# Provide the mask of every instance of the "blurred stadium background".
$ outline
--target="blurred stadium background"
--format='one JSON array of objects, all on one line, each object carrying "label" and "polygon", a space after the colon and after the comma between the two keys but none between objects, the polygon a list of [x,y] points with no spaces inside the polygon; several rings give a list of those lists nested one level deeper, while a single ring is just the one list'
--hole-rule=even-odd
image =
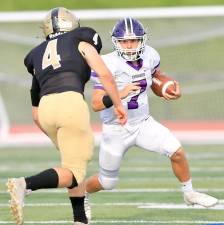
[{"label": "blurred stadium background", "polygon": [[[161,0],[157,1],[141,0],[137,2],[124,0],[111,2],[100,0],[89,1],[85,0],[68,1],[50,0],[52,1],[2,0],[0,6],[0,17],[5,18],[7,11],[42,10],[43,16],[45,11],[53,7],[60,6],[76,9],[132,8],[137,14],[148,31],[148,43],[159,51],[161,58],[161,67],[165,72],[179,81],[181,85],[183,94],[180,100],[172,102],[166,102],[150,93],[150,99],[151,113],[155,118],[168,126],[181,140],[186,146],[186,152],[191,160],[192,170],[196,185],[204,191],[214,191],[216,196],[222,198],[224,190],[223,163],[224,155],[223,151],[224,143],[224,67],[223,63],[224,53],[224,0],[170,1]],[[4,182],[8,176],[19,176],[45,168],[46,164],[53,165],[58,161],[58,156],[55,156],[49,145],[49,140],[45,137],[34,127],[31,116],[31,108],[29,91],[31,80],[23,65],[24,56],[33,47],[42,41],[41,26],[41,21],[12,22],[0,21],[0,146],[0,189],[3,201],[0,205],[0,224],[7,224],[11,222],[6,205],[8,200],[5,191]],[[181,195],[177,196],[174,194],[179,190],[169,168],[168,162],[159,156],[151,155],[147,156],[142,153],[137,153],[135,150],[127,156],[122,172],[122,179],[119,188],[139,188],[144,194],[140,194],[133,189],[126,192],[126,197],[121,201],[126,201],[126,206],[124,214],[120,215],[119,210],[111,213],[113,206],[113,198],[118,201],[123,195],[118,191],[115,198],[110,192],[102,193],[106,197],[102,200],[94,194],[93,200],[96,209],[94,219],[104,218],[106,222],[100,221],[96,224],[109,224],[114,220],[118,225],[122,219],[125,224],[155,224],[159,223],[170,224],[205,224],[211,222],[224,221],[224,213],[217,209],[212,211],[187,209],[183,211],[179,209],[171,212],[167,209],[150,209],[150,213],[144,210],[138,215],[133,206],[135,201],[145,203],[155,201],[161,206],[164,202],[182,203]],[[171,10],[170,6],[210,6],[204,15],[182,16],[143,17],[135,8],[166,7]],[[110,32],[117,18],[99,20],[90,18],[95,14],[90,12],[89,16],[81,21],[81,26],[90,26],[96,29],[102,38],[103,42],[103,54],[111,50]],[[41,199],[46,205],[36,211],[32,207],[27,210],[28,220],[41,220],[40,224],[47,220],[49,224],[55,223],[49,221],[53,213],[48,215],[43,211],[49,202],[65,204],[64,192],[59,194],[59,199],[55,199],[51,193],[47,192],[48,198]],[[70,219],[70,210],[59,212],[55,209],[56,220],[62,220],[65,216]],[[90,113],[94,129],[98,132],[99,117],[98,113]],[[90,165],[89,174],[97,173],[97,153]],[[88,83],[86,93],[88,103],[91,97],[91,83]],[[36,148],[35,152],[30,150],[25,144],[32,146],[43,145],[43,147]],[[38,194],[30,204],[40,203],[40,198]],[[160,187],[161,193],[151,194]],[[101,203],[109,208],[102,209]],[[215,13],[217,8],[220,14]],[[130,168],[135,168],[134,172]],[[126,16],[129,16],[128,10]],[[211,16],[209,12],[213,12]],[[112,202],[110,206],[108,202]]]}]

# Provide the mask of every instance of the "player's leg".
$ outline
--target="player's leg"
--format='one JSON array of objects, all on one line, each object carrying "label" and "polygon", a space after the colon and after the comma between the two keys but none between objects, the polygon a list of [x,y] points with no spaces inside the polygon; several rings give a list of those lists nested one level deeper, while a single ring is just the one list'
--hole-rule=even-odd
[{"label": "player's leg", "polygon": [[[58,183],[58,175],[56,171],[52,168],[49,169],[44,171],[36,175],[30,177],[24,178],[26,177],[8,179],[7,186],[11,199],[10,202],[11,213],[14,218],[15,219],[17,224],[23,224],[23,212],[24,200],[26,193],[30,193],[32,190],[36,190],[42,187],[45,188],[57,187]],[[48,134],[51,139],[56,146],[57,144],[57,132],[55,128],[53,127],[49,127]]]},{"label": "player's leg", "polygon": [[29,177],[14,178],[8,179],[7,185],[8,191],[11,197],[10,204],[11,213],[17,224],[23,224],[23,219],[24,221],[23,215],[24,199],[26,194],[28,194],[32,191],[45,188],[71,187],[73,181],[76,186],[77,182],[73,175],[73,173],[69,170],[65,168],[50,168],[37,174]]},{"label": "player's leg", "polygon": [[181,183],[182,187],[182,191],[184,192],[184,200],[189,204],[198,204],[207,207],[213,206],[217,203],[217,199],[205,194],[195,192],[192,186],[191,178],[187,159],[179,141],[178,141],[168,129],[150,117],[149,119],[142,124],[139,134],[136,141],[137,145],[147,150],[156,152],[169,157],[171,161],[172,168],[175,175]]},{"label": "player's leg", "polygon": [[103,125],[103,132],[101,140],[99,156],[99,163],[100,169],[99,174],[89,177],[86,181],[86,191],[89,193],[93,193],[102,190],[108,190],[113,189],[116,185],[118,181],[119,171],[121,163],[123,156],[126,151],[133,144],[134,137],[128,133],[125,129],[119,126],[109,125]]},{"label": "player's leg", "polygon": [[10,192],[11,199],[10,203],[11,213],[16,221],[17,224],[23,224],[23,214],[24,198],[26,194],[30,193],[30,191],[33,191],[41,189],[45,189],[63,187],[70,187],[72,184],[72,179],[74,179],[74,183],[77,187],[77,182],[73,175],[73,174],[70,170],[62,168],[51,168],[29,177],[13,178],[8,179],[7,186],[9,194]]},{"label": "player's leg", "polygon": [[86,181],[86,190],[87,194],[97,192],[101,190],[109,190],[114,188],[118,182],[119,172],[120,167],[123,156],[129,147],[134,144],[134,139],[133,135],[130,135],[127,131],[119,126],[115,127],[108,125],[103,127],[103,134],[101,140],[100,150],[99,157],[99,161],[100,169],[99,174],[89,177]]},{"label": "player's leg", "polygon": [[172,155],[170,158],[173,171],[175,175],[181,183],[190,181],[190,173],[187,159],[185,155],[184,151],[182,147],[179,147]]},{"label": "player's leg", "polygon": [[[68,101],[71,114],[69,113],[67,117],[70,120],[66,120],[64,115],[62,114],[61,122],[60,128],[58,132],[58,144],[60,151],[62,163],[62,167],[70,169],[73,173],[77,180],[79,184],[79,188],[68,189],[69,196],[71,203],[73,211],[73,215],[75,224],[88,224],[88,220],[87,216],[90,217],[89,213],[85,207],[85,190],[84,186],[82,182],[86,174],[86,169],[88,161],[91,159],[93,150],[93,136],[92,131],[90,126],[88,106],[83,100],[84,99],[79,99],[79,96],[72,96],[72,98]],[[75,97],[75,102],[71,105]]]},{"label": "player's leg", "polygon": [[[73,211],[73,215],[75,223],[75,225],[80,223],[81,224],[89,224],[91,220],[91,209],[89,203],[87,194],[85,191],[85,184],[83,181],[82,183],[78,185],[78,187],[72,189],[68,189],[68,191],[70,198],[71,203]],[[83,222],[80,222],[81,221]]]},{"label": "player's leg", "polygon": [[[23,211],[24,197],[28,189],[29,190],[36,190],[44,188],[51,188],[64,187],[73,188],[77,186],[79,181],[80,183],[84,179],[87,162],[90,159],[92,151],[92,138],[88,122],[84,122],[84,130],[81,125],[81,131],[78,127],[78,131],[73,129],[77,124],[80,125],[80,121],[83,121],[84,112],[87,111],[88,116],[88,107],[84,104],[83,104],[82,112],[77,119],[77,115],[73,118],[74,114],[77,110],[76,103],[83,100],[82,96],[78,94],[74,99],[70,99],[70,96],[62,95],[62,99],[58,99],[59,95],[50,95],[42,98],[40,104],[38,113],[41,125],[56,146],[60,150],[62,161],[62,167],[57,167],[48,169],[36,175],[25,178],[10,178],[7,184],[9,192],[11,196],[11,209],[13,216],[18,224],[23,224]],[[77,134],[86,137],[84,140],[85,145],[84,150],[79,150],[83,147],[75,144],[80,142],[79,138],[73,138]],[[66,105],[74,105],[73,111],[67,110]],[[57,107],[57,103],[68,103],[63,107]],[[61,118],[58,118],[58,112],[63,109],[61,113]],[[64,118],[71,118],[71,122],[67,121],[64,121]],[[71,154],[75,148],[74,155]],[[71,104],[72,100],[74,100],[74,104]],[[66,116],[69,112],[71,114]],[[64,125],[59,123],[66,123]],[[70,125],[72,129],[68,128]]]}]

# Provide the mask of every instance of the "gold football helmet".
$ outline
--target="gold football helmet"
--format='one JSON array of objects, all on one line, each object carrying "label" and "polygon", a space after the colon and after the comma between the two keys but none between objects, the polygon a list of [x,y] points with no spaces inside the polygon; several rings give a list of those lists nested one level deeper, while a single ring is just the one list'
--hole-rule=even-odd
[{"label": "gold football helmet", "polygon": [[46,38],[51,34],[57,33],[60,32],[67,32],[72,30],[80,26],[79,21],[79,19],[71,12],[67,9],[62,7],[58,7],[58,8],[51,9],[46,16],[43,21],[43,32]]}]

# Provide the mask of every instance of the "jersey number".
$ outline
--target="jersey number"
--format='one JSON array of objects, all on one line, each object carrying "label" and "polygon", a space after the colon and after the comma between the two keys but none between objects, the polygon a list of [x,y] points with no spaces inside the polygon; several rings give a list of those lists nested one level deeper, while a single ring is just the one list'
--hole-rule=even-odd
[{"label": "jersey number", "polygon": [[96,45],[97,47],[98,41],[98,33],[94,33],[96,34],[93,36],[94,45]]},{"label": "jersey number", "polygon": [[138,107],[138,103],[137,101],[140,94],[145,91],[147,86],[147,82],[146,79],[143,79],[138,81],[140,84],[139,86],[141,87],[139,94],[136,95],[132,97],[130,101],[128,103],[127,101],[128,109],[137,109]]},{"label": "jersey number", "polygon": [[55,39],[50,41],[49,41],[47,45],[43,56],[42,63],[42,68],[43,70],[50,66],[54,67],[53,68],[53,69],[57,69],[57,68],[61,67],[60,61],[61,59],[59,54],[57,54],[57,39]]}]

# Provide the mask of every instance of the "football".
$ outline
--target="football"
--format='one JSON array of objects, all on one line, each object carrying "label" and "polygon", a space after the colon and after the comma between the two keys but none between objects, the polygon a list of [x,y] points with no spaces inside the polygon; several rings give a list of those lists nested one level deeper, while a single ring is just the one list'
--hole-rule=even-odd
[{"label": "football", "polygon": [[152,79],[152,83],[151,88],[154,93],[158,96],[163,97],[165,93],[171,94],[174,89],[175,91],[175,84],[173,79],[167,76],[163,75],[158,75],[160,76],[155,75]]}]

